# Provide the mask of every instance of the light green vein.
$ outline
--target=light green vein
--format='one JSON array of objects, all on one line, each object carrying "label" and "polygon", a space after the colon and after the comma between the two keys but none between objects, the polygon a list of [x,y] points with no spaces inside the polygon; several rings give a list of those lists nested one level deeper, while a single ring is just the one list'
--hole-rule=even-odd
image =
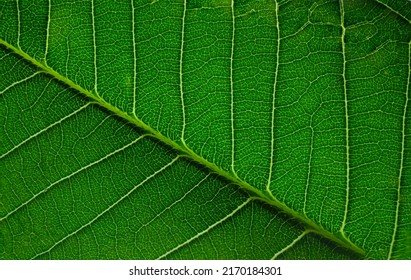
[{"label": "light green vein", "polygon": [[48,15],[47,20],[46,37],[46,41],[45,50],[44,61],[46,65],[47,63],[47,57],[49,45],[50,30],[51,14],[51,0],[49,0],[48,3]]},{"label": "light green vein", "polygon": [[58,245],[63,242],[67,239],[81,231],[83,229],[89,226],[114,207],[126,198],[130,196],[133,192],[155,176],[162,172],[169,167],[180,158],[177,156],[171,161],[153,173],[138,184],[135,186],[128,192],[103,211],[97,215],[91,220],[90,221],[79,228],[58,241],[48,249],[32,257],[32,259],[34,259],[44,254],[49,252]]},{"label": "light green vein", "polygon": [[193,161],[198,163],[237,185],[241,188],[254,194],[254,196],[268,204],[273,206],[304,223],[308,227],[318,234],[327,238],[356,253],[363,255],[365,254],[363,250],[351,242],[348,238],[344,237],[340,238],[326,230],[316,223],[303,215],[284,204],[271,194],[260,190],[252,186],[231,173],[208,161],[184,145],[182,146],[148,125],[138,118],[132,116],[109,103],[98,95],[83,88],[66,77],[62,75],[50,67],[33,58],[28,54],[5,41],[0,38],[0,44],[8,48],[24,59],[43,70],[51,76],[95,101],[97,104],[147,132],[149,136],[153,137],[179,152],[183,156],[188,158]]},{"label": "light green vein", "polygon": [[14,82],[3,90],[1,92],[0,90],[0,95],[4,93],[15,86],[29,80],[39,74],[43,72],[39,71],[38,71],[27,77],[18,81]]},{"label": "light green vein", "polygon": [[405,144],[406,134],[406,120],[407,110],[409,99],[409,92],[411,73],[411,40],[408,44],[409,55],[408,64],[408,73],[407,86],[405,96],[405,105],[403,113],[402,126],[402,134],[401,153],[401,157],[399,170],[399,174],[397,190],[397,199],[396,204],[395,219],[393,233],[388,255],[387,259],[391,259],[395,243],[398,226],[399,212],[400,208],[401,188],[401,180],[403,175],[404,163]]},{"label": "light green vein", "polygon": [[94,0],[91,0],[91,17],[92,21],[93,47],[93,57],[94,75],[94,89],[97,94],[98,89],[97,88],[97,56],[96,37],[95,18],[95,13],[94,9],[95,5],[94,4]]},{"label": "light green vein", "polygon": [[346,59],[345,52],[346,54],[345,45],[345,31],[346,33],[344,18],[345,17],[344,6],[343,0],[340,0],[341,27],[342,31],[341,39],[343,62],[343,70],[342,74],[343,82],[344,106],[345,112],[345,127],[346,163],[346,186],[345,205],[344,214],[342,224],[340,229],[340,233],[345,237],[345,233],[344,231],[346,224],[348,212],[349,197],[350,187],[350,156],[349,133],[349,129],[348,106],[347,90],[346,71]]},{"label": "light green vein", "polygon": [[15,150],[32,139],[47,131],[58,124],[62,123],[65,120],[75,115],[90,105],[92,103],[87,103],[87,104],[79,108],[71,113],[67,115],[55,122],[42,129],[37,132],[19,143],[5,153],[1,155],[0,154],[0,159],[1,159]]},{"label": "light green vein", "polygon": [[308,230],[306,230],[301,234],[288,245],[276,253],[275,254],[271,259],[271,260],[275,260],[279,256],[291,248],[296,244],[305,236],[311,232]]},{"label": "light green vein", "polygon": [[230,61],[230,98],[231,98],[230,102],[230,106],[231,136],[231,169],[234,175],[235,173],[236,175],[235,166],[234,168],[235,158],[235,147],[234,114],[234,92],[233,71],[233,61],[234,51],[235,31],[235,27],[236,29],[235,22],[234,1],[235,0],[231,0],[231,6],[232,28],[231,46]]},{"label": "light green vein", "polygon": [[136,230],[134,234],[137,234],[143,228],[148,226],[154,221],[158,218],[164,213],[169,210],[176,205],[182,201],[191,193],[201,185],[210,175],[211,174],[208,174],[202,179],[188,191],[184,193],[185,194],[168,206],[166,207],[148,222],[142,225]]},{"label": "light green vein", "polygon": [[390,6],[389,6],[386,4],[378,0],[373,0],[384,6],[391,11],[407,21],[409,23],[411,23],[411,20],[409,19],[408,19],[398,11],[394,9]]},{"label": "light green vein", "polygon": [[61,182],[66,180],[83,171],[103,161],[124,150],[134,144],[146,136],[144,135],[139,137],[131,142],[116,150],[97,160],[87,165],[82,167],[66,176],[61,178],[58,180],[52,183],[48,186],[39,192],[32,196],[32,197],[9,212],[4,216],[0,218],[0,222],[4,222],[3,221],[23,207],[27,205],[36,199],[36,198],[50,190],[53,187]]},{"label": "light green vein", "polygon": [[132,21],[132,33],[133,53],[133,111],[132,111],[134,116],[136,116],[136,88],[137,64],[136,42],[135,35],[135,13],[134,0],[131,0]]},{"label": "light green vein", "polygon": [[17,36],[17,47],[20,48],[20,43],[21,27],[21,18],[20,13],[19,0],[16,0],[17,19],[18,23],[17,21],[18,26],[16,27],[18,27]]},{"label": "light green vein", "polygon": [[305,216],[307,216],[306,211],[307,199],[309,186],[310,186],[311,173],[312,163],[313,153],[314,147],[313,149],[314,143],[314,136],[313,119],[313,115],[311,115],[310,120],[310,151],[308,163],[308,170],[306,180],[306,184],[304,193],[304,197],[303,212]]},{"label": "light green vein", "polygon": [[181,140],[184,146],[186,146],[185,141],[185,129],[186,125],[185,106],[184,102],[183,81],[183,59],[184,39],[185,28],[186,8],[186,0],[184,0],[183,5],[182,27],[181,32],[181,42],[179,58],[179,85],[181,102],[182,110],[182,125]]},{"label": "light green vein", "polygon": [[158,257],[157,260],[158,260],[162,259],[181,248],[187,245],[193,241],[199,238],[203,235],[207,233],[211,230],[225,221],[234,215],[251,201],[254,199],[249,197],[246,201],[241,204],[235,209],[230,213],[223,218],[219,220],[194,236],[182,243]]},{"label": "light green vein", "polygon": [[278,17],[279,11],[279,6],[277,1],[275,1],[275,16],[276,26],[277,40],[277,44],[275,68],[274,79],[272,99],[271,125],[271,136],[270,157],[270,161],[268,178],[266,190],[271,194],[270,185],[271,185],[273,169],[274,161],[274,132],[275,110],[275,105],[276,97],[277,85],[279,66],[280,44],[280,36],[279,15]]}]

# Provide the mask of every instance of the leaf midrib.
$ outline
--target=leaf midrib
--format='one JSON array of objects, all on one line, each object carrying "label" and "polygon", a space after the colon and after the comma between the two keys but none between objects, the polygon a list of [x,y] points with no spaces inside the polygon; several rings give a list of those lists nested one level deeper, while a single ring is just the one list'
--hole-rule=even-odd
[{"label": "leaf midrib", "polygon": [[41,72],[45,73],[83,94],[94,101],[98,105],[108,110],[123,119],[142,129],[147,132],[149,136],[153,137],[170,147],[179,152],[180,156],[185,157],[193,161],[198,163],[247,191],[252,193],[256,198],[278,209],[303,223],[307,229],[338,244],[359,255],[365,256],[364,250],[356,245],[343,234],[338,236],[327,230],[312,220],[289,207],[280,201],[268,191],[262,191],[254,187],[241,179],[233,172],[228,172],[224,170],[200,156],[192,150],[183,142],[180,144],[165,136],[160,132],[154,129],[135,116],[130,115],[109,103],[99,96],[97,92],[93,92],[85,89],[53,69],[46,64],[34,58],[25,52],[0,38],[0,44],[11,50],[23,59],[41,69]]}]

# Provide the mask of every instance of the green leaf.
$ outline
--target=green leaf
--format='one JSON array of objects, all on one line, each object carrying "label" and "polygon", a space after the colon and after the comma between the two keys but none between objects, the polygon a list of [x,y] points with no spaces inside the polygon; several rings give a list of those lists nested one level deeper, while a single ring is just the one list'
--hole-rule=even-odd
[{"label": "green leaf", "polygon": [[410,5],[409,1],[357,1],[351,0],[329,1],[216,1],[163,1],[135,0],[109,1],[5,0],[0,8],[0,259],[208,259],[411,259],[411,117],[410,108],[411,44]]}]

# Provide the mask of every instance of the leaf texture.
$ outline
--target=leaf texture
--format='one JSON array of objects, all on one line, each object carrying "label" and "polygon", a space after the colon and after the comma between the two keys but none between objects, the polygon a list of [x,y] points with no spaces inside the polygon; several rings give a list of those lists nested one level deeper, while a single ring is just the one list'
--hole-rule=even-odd
[{"label": "leaf texture", "polygon": [[411,184],[410,109],[411,43],[410,6],[408,1],[329,1],[242,1],[208,0],[159,1],[133,0],[109,1],[5,0],[0,6],[0,257],[4,259],[411,259]]}]

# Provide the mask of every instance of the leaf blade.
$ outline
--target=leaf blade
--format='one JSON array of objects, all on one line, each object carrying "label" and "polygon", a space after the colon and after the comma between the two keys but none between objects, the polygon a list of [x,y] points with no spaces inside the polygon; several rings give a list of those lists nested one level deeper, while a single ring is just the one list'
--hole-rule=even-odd
[{"label": "leaf blade", "polygon": [[[38,3],[38,13],[33,13],[24,1],[5,2],[1,11],[8,15],[16,12],[2,28],[0,43],[8,48],[2,58],[2,70],[18,65],[21,78],[15,78],[6,70],[2,76],[2,115],[10,116],[22,106],[31,113],[22,123],[23,133],[13,130],[9,117],[3,118],[2,147],[10,147],[2,157],[2,169],[13,174],[27,165],[34,178],[3,173],[1,197],[11,193],[8,206],[0,205],[4,214],[18,204],[19,209],[9,215],[14,222],[23,210],[41,202],[36,198],[26,204],[19,203],[35,189],[46,195],[50,189],[32,184],[53,174],[63,180],[76,163],[68,158],[69,165],[50,160],[46,138],[50,137],[52,145],[66,143],[65,135],[56,136],[49,131],[60,131],[90,101],[75,95],[77,109],[58,117],[58,109],[71,98],[67,96],[49,117],[41,113],[41,108],[48,110],[55,100],[50,96],[78,91],[104,108],[101,112],[92,104],[90,117],[83,117],[86,122],[77,126],[82,133],[90,120],[96,126],[85,135],[106,135],[101,130],[107,121],[121,130],[125,123],[121,121],[115,124],[110,120],[113,113],[141,129],[177,151],[167,150],[170,155],[177,152],[206,167],[260,199],[283,210],[291,217],[297,218],[313,231],[355,251],[362,246],[370,258],[410,257],[405,236],[409,230],[406,212],[408,208],[408,132],[409,40],[410,26],[381,5],[366,2],[365,8],[356,2],[305,2],[295,8],[293,2],[263,3],[218,2],[151,3],[126,1],[115,11],[100,3],[80,3],[76,9],[83,10],[75,17],[68,3]],[[296,246],[327,246],[303,235],[304,230],[288,221],[287,231],[294,232],[292,239],[283,239],[277,254],[297,240]],[[212,232],[197,228],[194,235],[185,239],[190,246],[179,247],[175,254],[197,246],[196,234],[210,236],[220,228],[218,213],[214,213]],[[26,87],[37,91],[37,100],[12,101],[10,93],[17,92],[21,97]],[[3,223],[0,242],[13,239],[6,218]],[[38,15],[47,20],[35,23],[33,36],[26,32],[27,23]],[[63,29],[66,23],[83,22],[86,31]],[[45,223],[53,228],[51,221],[62,224],[57,211]],[[257,87],[260,91],[255,100],[266,97],[254,107],[252,92]],[[13,197],[12,180],[19,185],[21,194]],[[343,6],[347,16],[341,25],[338,6]],[[232,223],[229,209],[220,227]],[[77,166],[96,161],[83,155]],[[78,144],[81,139],[71,127],[70,137]],[[49,75],[35,71],[22,60],[30,62]],[[39,118],[43,119],[35,130],[28,123]],[[6,61],[15,54],[21,57],[13,65]],[[59,167],[55,170],[39,165],[45,159],[48,164]],[[388,141],[392,139],[401,144],[392,149]],[[153,159],[160,155],[163,148],[155,148]],[[59,196],[51,189],[52,196],[44,201],[54,200]],[[344,184],[350,188],[350,196],[343,196],[348,188],[339,188]],[[374,79],[383,89],[368,85]],[[394,163],[389,163],[390,151],[395,153]],[[246,196],[239,191],[239,200],[243,204]],[[230,257],[252,256],[244,252]],[[242,207],[232,217],[242,216]],[[301,11],[296,19],[290,11]],[[92,147],[92,154],[97,155],[99,148]],[[32,161],[28,156],[29,150],[35,154]],[[83,182],[82,185],[93,188],[94,184]],[[64,250],[55,256],[63,257],[67,254]],[[267,180],[271,194],[265,193]],[[264,59],[277,63],[264,65]],[[390,27],[402,32],[390,33]],[[252,203],[243,209],[256,208]],[[346,115],[346,126],[340,118]],[[400,55],[406,51],[407,61]],[[150,251],[147,256],[156,257]],[[349,171],[350,181],[345,175]],[[370,188],[378,191],[366,192]],[[58,225],[54,230],[61,232]]]}]

